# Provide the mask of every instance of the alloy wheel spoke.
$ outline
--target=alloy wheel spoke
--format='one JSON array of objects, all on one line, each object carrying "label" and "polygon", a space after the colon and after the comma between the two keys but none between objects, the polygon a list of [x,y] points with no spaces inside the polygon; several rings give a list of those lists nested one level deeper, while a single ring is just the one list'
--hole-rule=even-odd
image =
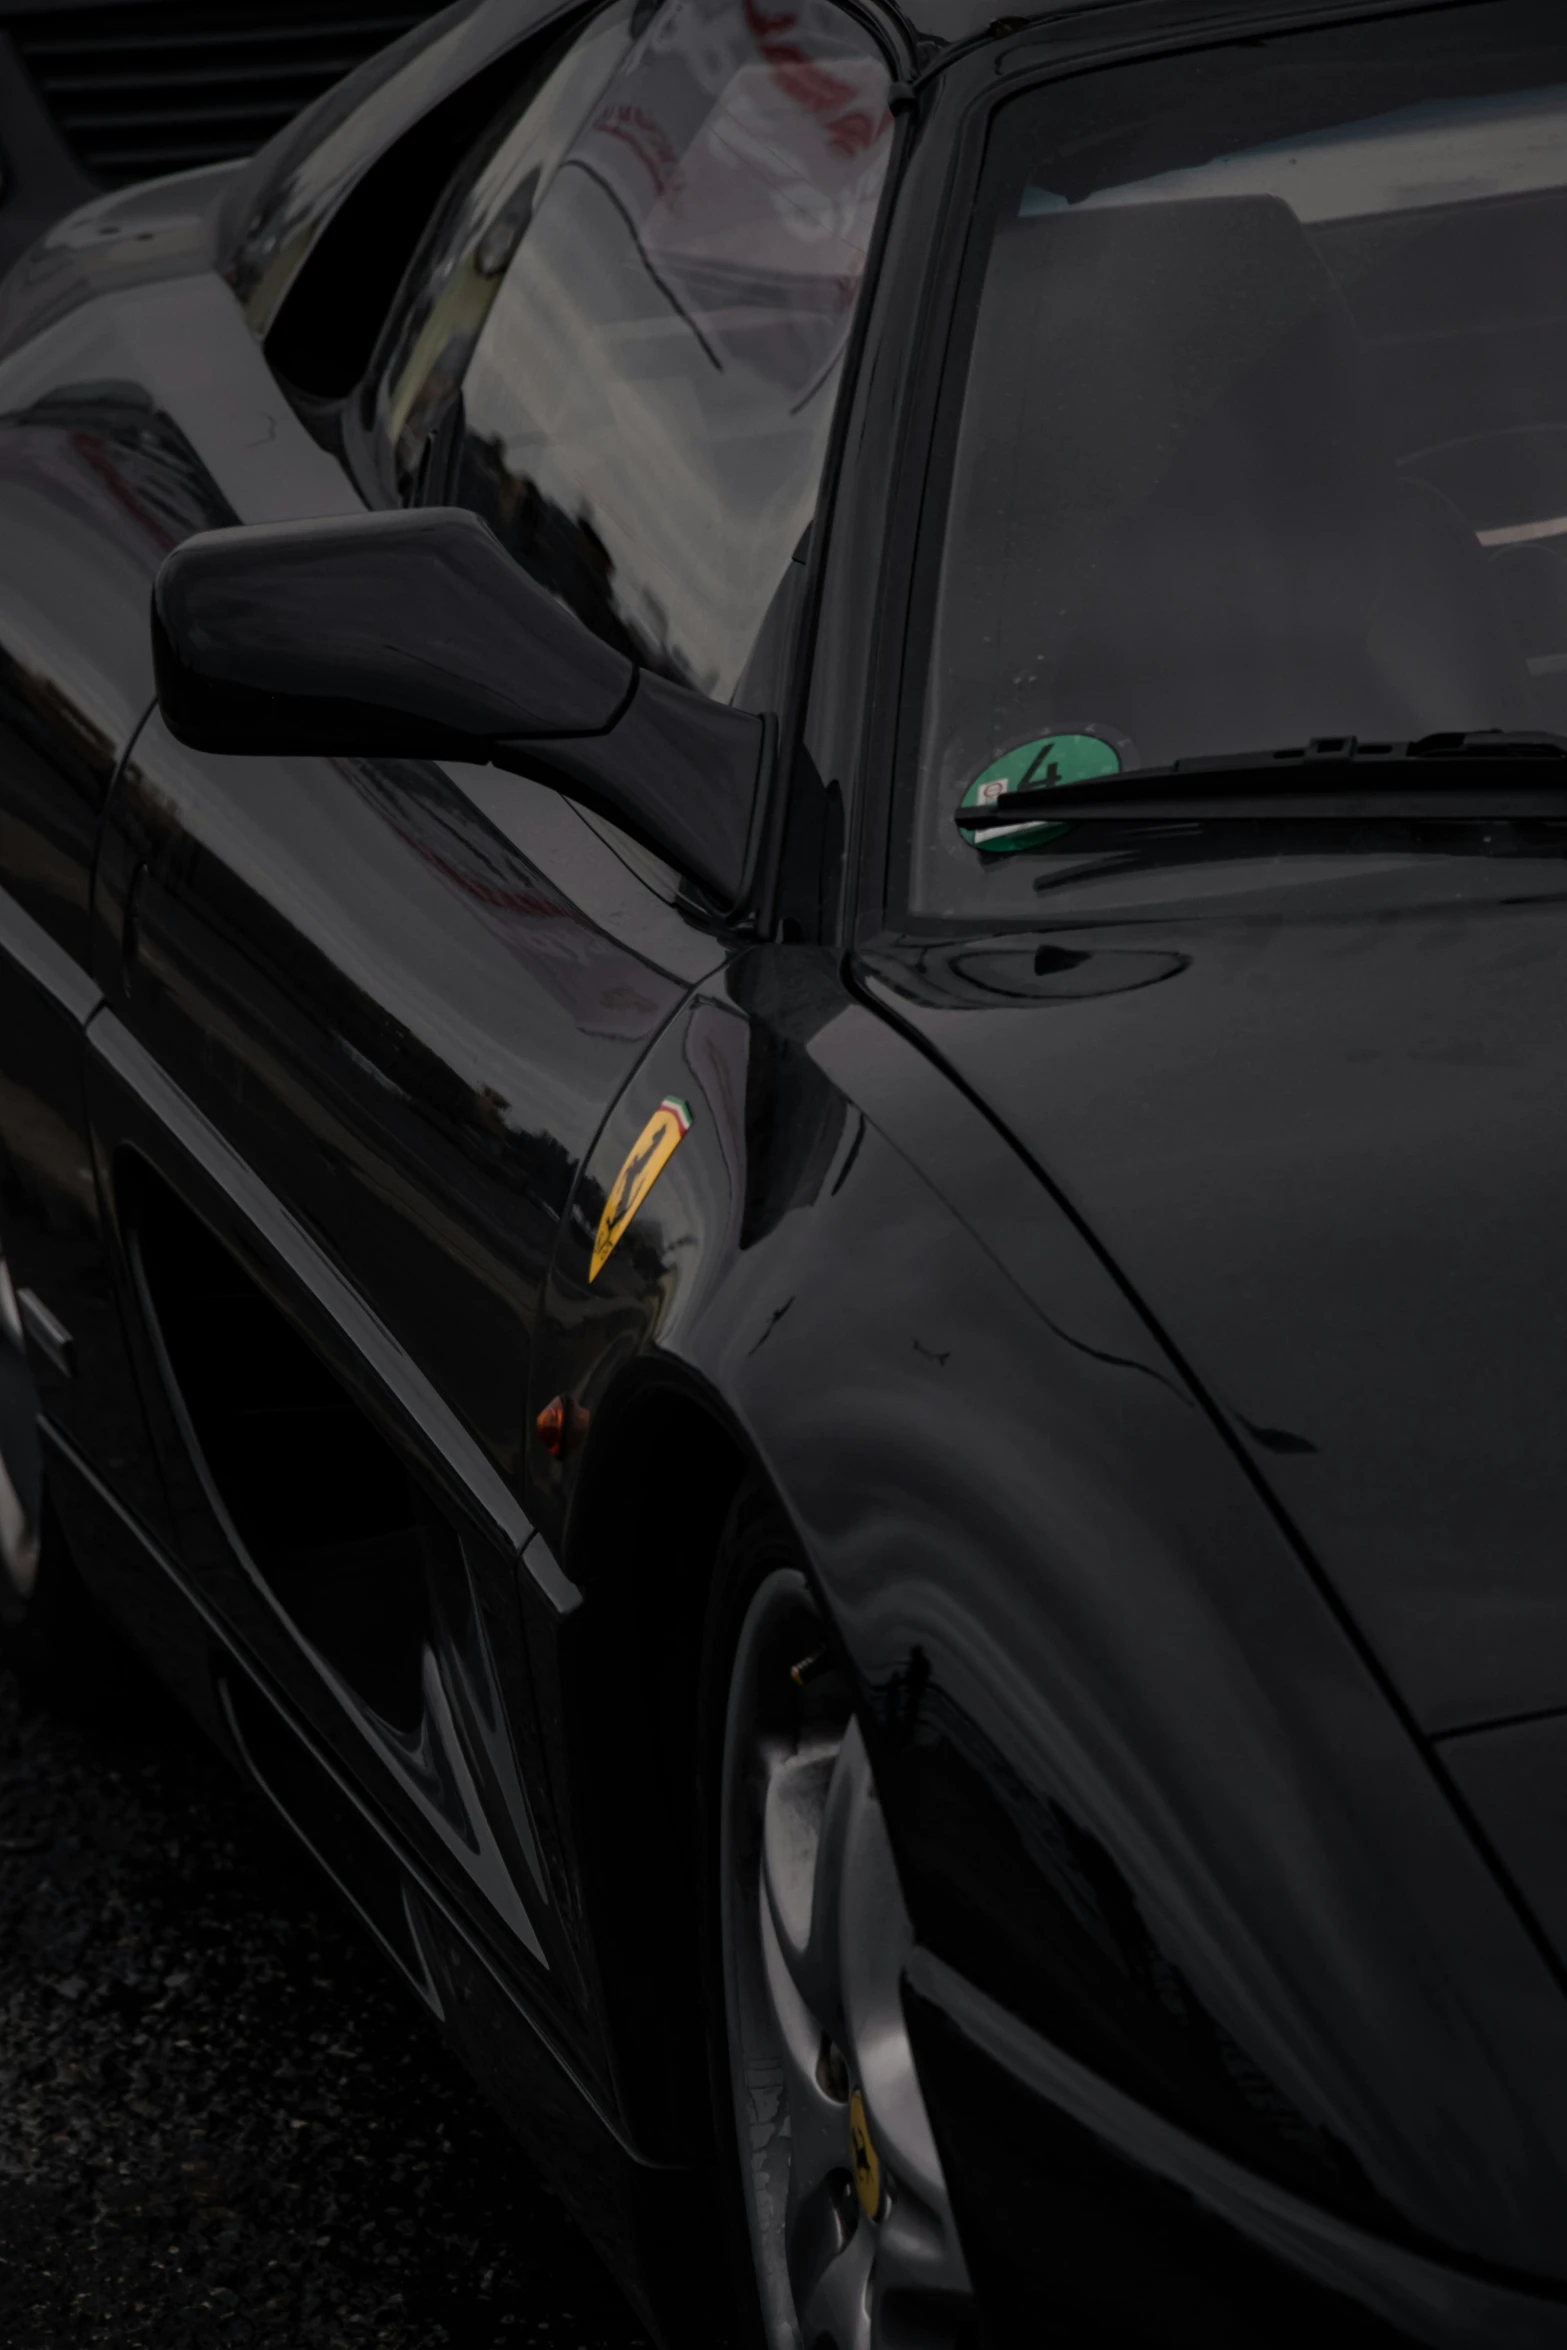
[{"label": "alloy wheel spoke", "polygon": [[[842,1994],[847,2038],[879,2156],[895,2176],[928,2207],[946,2208],[942,2173],[917,2076],[902,2006],[901,1976],[914,1941],[890,1845],[865,1763],[863,1771],[864,1799],[855,1807],[851,1833],[846,1844],[840,1921]],[[846,1753],[852,1740],[864,1762],[857,1726],[845,1741]]]},{"label": "alloy wheel spoke", "polygon": [[[775,1695],[783,1670],[753,1663],[750,1712],[732,1713],[734,1851],[746,1886],[734,1919],[748,1921],[728,1981],[737,2082],[746,2083],[740,2124],[768,2350],[944,2350],[959,2340],[971,2294],[903,2015],[901,1978],[914,1941],[862,1734],[846,1703],[836,1715],[827,1684],[801,1709]],[[802,1578],[782,1572],[759,1595],[741,1652],[751,1660],[805,1652],[811,1626]]]},{"label": "alloy wheel spoke", "polygon": [[897,2292],[966,2296],[972,2288],[948,2207],[930,2205],[895,2183],[888,2208],[878,2227],[876,2281],[878,2294]]},{"label": "alloy wheel spoke", "polygon": [[762,1829],[761,1865],[764,1891],[781,1955],[804,2004],[826,2029],[832,2030],[840,2004],[838,1920],[845,1844],[853,1803],[852,1770],[845,1769],[845,1739],[808,1746],[780,1763],[768,1780]]},{"label": "alloy wheel spoke", "polygon": [[824,2269],[800,2309],[802,2339],[809,2350],[825,2336],[837,2350],[872,2350],[872,2271],[875,2254],[874,2232],[864,2223],[857,2228],[841,2253]]},{"label": "alloy wheel spoke", "polygon": [[791,2209],[829,2170],[845,2165],[846,2104],[823,2087],[821,2079],[823,2028],[803,2002],[780,1948],[770,1908],[765,1900],[760,1904],[761,1936],[765,1979],[772,2006],[777,2048],[782,2064],[791,2134]]}]

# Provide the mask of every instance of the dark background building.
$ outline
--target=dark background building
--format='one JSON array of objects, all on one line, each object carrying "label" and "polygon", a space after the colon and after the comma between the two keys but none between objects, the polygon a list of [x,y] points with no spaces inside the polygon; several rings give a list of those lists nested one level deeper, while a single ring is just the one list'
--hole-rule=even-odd
[{"label": "dark background building", "polygon": [[62,212],[106,189],[251,153],[322,90],[437,8],[426,0],[92,0],[0,0],[0,270]]}]

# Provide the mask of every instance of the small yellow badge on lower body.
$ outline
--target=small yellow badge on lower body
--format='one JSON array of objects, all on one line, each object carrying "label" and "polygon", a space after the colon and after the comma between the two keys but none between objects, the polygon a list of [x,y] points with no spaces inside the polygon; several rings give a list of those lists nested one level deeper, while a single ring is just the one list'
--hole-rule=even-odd
[{"label": "small yellow badge on lower body", "polygon": [[588,1280],[595,1280],[691,1124],[689,1105],[676,1097],[665,1097],[631,1148],[606,1199],[597,1229]]},{"label": "small yellow badge on lower body", "polygon": [[881,2200],[881,2175],[878,2155],[870,2135],[863,2098],[859,2089],[855,2089],[850,2101],[849,2126],[855,2187],[862,2208],[868,2218],[874,2220],[879,2212]]}]

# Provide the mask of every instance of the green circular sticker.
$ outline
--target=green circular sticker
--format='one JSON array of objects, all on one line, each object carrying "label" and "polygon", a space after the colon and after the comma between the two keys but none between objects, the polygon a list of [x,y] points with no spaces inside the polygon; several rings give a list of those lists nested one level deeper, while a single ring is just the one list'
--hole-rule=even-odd
[{"label": "green circular sticker", "polygon": [[[966,790],[959,809],[992,808],[1013,793],[1081,782],[1121,773],[1131,745],[1105,731],[1071,731],[1040,737],[1013,748],[996,759]],[[972,844],[987,854],[1007,854],[1034,848],[1066,829],[1065,823],[1043,822],[1036,817],[1013,826],[992,828],[972,835]]]}]

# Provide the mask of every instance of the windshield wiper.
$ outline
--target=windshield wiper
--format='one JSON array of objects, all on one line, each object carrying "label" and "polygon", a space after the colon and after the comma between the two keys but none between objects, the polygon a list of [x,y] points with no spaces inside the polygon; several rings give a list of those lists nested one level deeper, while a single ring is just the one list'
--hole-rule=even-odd
[{"label": "windshield wiper", "polygon": [[1360,742],[1355,738],[1331,738],[1269,752],[1179,759],[1171,765],[1007,793],[986,805],[961,808],[954,819],[967,838],[1016,825],[1026,818],[1291,820],[1316,817],[1495,818],[1567,818],[1567,738],[1549,734],[1495,731],[1435,734],[1407,743]]}]

